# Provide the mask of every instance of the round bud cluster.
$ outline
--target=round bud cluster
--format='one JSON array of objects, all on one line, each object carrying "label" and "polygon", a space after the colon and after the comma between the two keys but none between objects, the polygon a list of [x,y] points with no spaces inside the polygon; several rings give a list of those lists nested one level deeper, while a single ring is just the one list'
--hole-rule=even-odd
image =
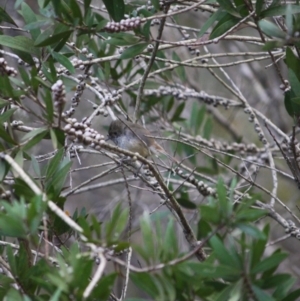
[{"label": "round bud cluster", "polygon": [[83,93],[84,89],[85,89],[86,83],[83,81],[80,81],[76,87],[76,90],[73,97],[71,99],[71,107],[67,111],[63,112],[62,116],[65,117],[71,117],[75,112],[75,107],[77,107],[80,101],[80,98]]},{"label": "round bud cluster", "polygon": [[6,60],[4,58],[0,58],[0,74],[2,75],[6,75],[15,77],[17,75],[17,71],[13,67],[9,67],[7,64]]},{"label": "round bud cluster", "polygon": [[[195,48],[196,47],[188,46],[188,49],[191,55],[194,55],[199,56],[200,54],[200,50]],[[207,61],[204,60],[204,61],[205,62],[201,61],[202,63],[206,63]]]},{"label": "round bud cluster", "polygon": [[72,106],[73,107],[77,107],[80,101],[80,97],[81,97],[85,88],[86,84],[86,83],[82,81],[76,86],[76,90],[74,94],[74,95],[71,100]]},{"label": "round bud cluster", "polygon": [[9,190],[5,190],[7,191],[3,191],[0,196],[0,199],[9,200],[11,197],[11,191]]},{"label": "round bud cluster", "polygon": [[286,227],[285,232],[291,234],[291,236],[296,237],[298,239],[300,239],[300,229],[296,227],[296,226],[294,222],[290,220],[288,220],[287,223]]},{"label": "round bud cluster", "polygon": [[98,150],[101,148],[101,144],[105,141],[105,136],[101,135],[95,130],[89,127],[86,123],[80,122],[79,122],[74,118],[70,118],[67,120],[68,124],[64,127],[64,131],[67,135],[70,140],[74,142],[81,142],[86,145],[88,145]]},{"label": "round bud cluster", "polygon": [[290,136],[288,140],[289,141],[285,141],[282,146],[283,151],[288,152],[288,157],[293,156],[297,163],[298,167],[300,167],[300,144],[297,139]]},{"label": "round bud cluster", "polygon": [[44,81],[46,81],[47,80],[42,70],[41,69],[38,73],[39,78]]},{"label": "round bud cluster", "polygon": [[216,190],[210,187],[202,181],[199,180],[194,177],[194,176],[183,172],[183,170],[178,167],[175,168],[175,173],[186,181],[190,183],[196,187],[199,192],[200,193],[204,196],[210,196],[208,195],[215,196],[216,196]]},{"label": "round bud cluster", "polygon": [[116,22],[112,21],[113,22],[108,22],[104,28],[104,30],[111,33],[118,32],[127,31],[135,29],[139,27],[141,23],[141,18],[139,17],[131,17],[133,18],[125,19],[121,20],[120,22]]},{"label": "round bud cluster", "polygon": [[65,105],[66,101],[65,94],[65,90],[64,85],[62,80],[58,80],[55,84],[52,85],[52,90],[54,97],[54,106],[59,110],[57,111],[61,113]]},{"label": "round bud cluster", "polygon": [[82,48],[81,51],[82,54],[88,54],[88,49],[86,48]]},{"label": "round bud cluster", "polygon": [[14,129],[15,128],[19,126],[24,125],[24,122],[15,120],[14,119],[11,123],[11,125]]},{"label": "round bud cluster", "polygon": [[258,138],[259,136],[260,142],[261,140],[263,144],[267,144],[267,141],[261,128],[259,124],[259,123],[255,117],[254,126],[254,128],[257,133],[258,133]]},{"label": "round bud cluster", "polygon": [[[214,149],[218,151],[229,152],[239,152],[243,154],[244,153],[259,153],[264,151],[264,149],[261,149],[257,147],[254,143],[247,144],[241,143],[237,143],[235,142],[231,144],[229,144],[226,142],[212,139],[208,140],[203,138],[199,135],[198,134],[195,138],[195,142],[201,146],[205,146]],[[183,138],[184,141],[190,142],[193,138],[187,137],[189,138]]]},{"label": "round bud cluster", "polygon": [[[121,251],[116,251],[117,245],[112,245],[111,247],[107,248],[105,248],[105,253],[111,256],[120,256],[127,252],[128,249],[120,250]],[[100,260],[98,257],[94,260],[96,260],[96,264],[98,264],[99,265],[101,261]]]},{"label": "round bud cluster", "polygon": [[262,152],[255,156],[247,156],[239,166],[239,172],[248,178],[252,175],[252,176],[258,172],[259,168],[259,166],[267,166],[270,164],[268,155],[266,152]]},{"label": "round bud cluster", "polygon": [[254,113],[250,107],[246,107],[244,110],[245,113],[249,115],[249,119],[248,117],[249,122],[254,122],[255,118],[255,114]]},{"label": "round bud cluster", "polygon": [[295,153],[296,159],[295,157],[298,167],[300,166],[300,144],[298,143],[296,144],[294,150],[295,148]]},{"label": "round bud cluster", "polygon": [[147,50],[148,52],[152,52],[154,48],[153,44],[148,44],[147,46]]},{"label": "round bud cluster", "polygon": [[280,89],[284,91],[284,92],[288,92],[291,88],[291,86],[289,84],[288,80],[284,80],[284,83],[280,85]]},{"label": "round bud cluster", "polygon": [[152,20],[151,21],[151,26],[160,25],[160,19],[154,19]]},{"label": "round bud cluster", "polygon": [[112,91],[112,93],[109,92],[105,93],[104,105],[107,106],[111,106],[117,102],[121,99],[121,94],[117,93],[119,92],[115,90],[116,91]]},{"label": "round bud cluster", "polygon": [[85,65],[84,65],[82,60],[75,57],[75,59],[74,57],[71,61],[72,65],[76,68],[80,68],[78,69],[83,70],[85,69]]},{"label": "round bud cluster", "polygon": [[198,92],[193,89],[188,88],[184,87],[184,89],[182,88],[166,86],[161,86],[157,89],[148,89],[144,91],[145,95],[149,96],[152,95],[158,96],[158,97],[167,95],[171,95],[180,100],[185,100],[189,98],[195,98],[215,107],[222,106],[226,109],[228,109],[231,102],[230,100],[218,96],[208,95],[206,92],[202,91]]},{"label": "round bud cluster", "polygon": [[190,38],[190,34],[188,33],[187,32],[184,28],[181,32],[183,36],[183,40],[188,40]]}]

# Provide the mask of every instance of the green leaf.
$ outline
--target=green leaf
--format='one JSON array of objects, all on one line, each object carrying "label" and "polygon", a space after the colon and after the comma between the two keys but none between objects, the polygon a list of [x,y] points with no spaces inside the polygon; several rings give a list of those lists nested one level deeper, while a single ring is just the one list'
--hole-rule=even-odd
[{"label": "green leaf", "polygon": [[265,20],[260,20],[258,24],[261,30],[267,35],[271,37],[279,38],[281,39],[285,39],[286,35],[280,28],[273,23],[269,21]]},{"label": "green leaf", "polygon": [[202,219],[200,219],[198,223],[197,240],[201,240],[207,237],[212,230],[211,225],[210,227],[209,223]]},{"label": "green leaf", "polygon": [[208,205],[202,205],[201,207],[200,205],[200,210],[201,216],[205,221],[210,222],[214,224],[216,224],[220,223],[220,217],[221,217],[219,212],[218,211],[216,207]]},{"label": "green leaf", "polygon": [[160,11],[160,7],[159,0],[151,0],[152,5],[153,5],[156,10],[156,11]]},{"label": "green leaf", "polygon": [[237,12],[238,10],[239,15],[235,15],[238,17],[246,17],[249,13],[248,8],[243,0],[234,0],[234,3],[236,7]]},{"label": "green leaf", "polygon": [[5,214],[1,214],[0,217],[0,235],[13,237],[26,238],[26,230],[22,221],[19,216],[20,215],[14,214],[9,214],[11,215]]},{"label": "green leaf", "polygon": [[299,116],[300,112],[300,102],[299,104],[298,99],[300,96],[300,83],[296,75],[293,71],[292,69],[288,69],[288,76],[291,87],[291,95],[290,93],[291,98],[290,99],[293,110],[293,115],[297,117]]},{"label": "green leaf", "polygon": [[264,272],[278,266],[287,256],[287,254],[281,253],[276,253],[272,255],[258,263],[252,268],[251,273],[255,274]]},{"label": "green leaf", "polygon": [[29,141],[22,147],[23,152],[28,150],[37,144],[48,134],[48,130],[43,128],[42,128],[35,130],[27,134],[32,134]]},{"label": "green leaf", "polygon": [[243,279],[241,279],[235,283],[231,286],[232,288],[231,293],[230,291],[230,296],[228,300],[229,301],[237,301],[241,300],[241,297],[243,293]]},{"label": "green leaf", "polygon": [[[300,82],[300,59],[294,54],[293,50],[289,47],[287,47],[286,50],[286,57],[285,62],[289,69],[293,70],[294,73],[297,77]],[[297,83],[296,84],[297,86]]]},{"label": "green leaf", "polygon": [[2,98],[0,98],[0,109],[4,107],[9,105],[9,102],[6,100]]},{"label": "green leaf", "polygon": [[111,273],[113,274],[106,275],[101,278],[97,285],[93,290],[91,296],[93,296],[93,300],[108,300],[109,298],[109,296],[113,289],[115,280],[117,277],[117,273]]},{"label": "green leaf", "polygon": [[221,264],[216,265],[215,267],[214,264],[206,262],[201,263],[195,262],[187,262],[187,266],[194,271],[195,274],[203,277],[212,278],[210,279],[223,277],[227,278],[228,277],[233,278],[239,279],[237,278],[240,277],[241,271],[238,269],[233,269],[235,268],[229,266],[225,266]]},{"label": "green leaf", "polygon": [[258,287],[254,285],[251,285],[251,287],[254,293],[258,300],[259,301],[277,301],[273,298],[267,293],[262,290]]},{"label": "green leaf", "polygon": [[261,286],[261,288],[266,289],[274,288],[278,287],[281,283],[283,283],[288,280],[293,278],[291,275],[287,274],[278,274],[276,275],[272,275],[271,277],[267,277],[265,280],[265,277],[262,278],[263,282]]},{"label": "green leaf", "polygon": [[113,19],[113,20],[117,22],[121,21],[124,17],[125,9],[125,5],[123,0],[103,0],[103,2],[106,7],[109,14]]},{"label": "green leaf", "polygon": [[144,249],[147,254],[147,258],[143,258],[149,263],[154,259],[155,249],[156,249],[155,246],[153,238],[153,232],[151,223],[150,218],[148,214],[144,213],[141,219],[140,220],[141,231],[143,239],[144,244],[143,242]]},{"label": "green leaf", "polygon": [[184,119],[180,117],[185,107],[185,102],[182,102],[176,109],[171,119],[171,122],[181,121]]},{"label": "green leaf", "polygon": [[159,295],[159,292],[155,281],[154,280],[154,276],[149,273],[130,273],[130,278],[137,287],[148,294],[153,298],[154,298]]},{"label": "green leaf", "polygon": [[182,207],[193,210],[197,208],[196,204],[192,202],[187,198],[189,197],[182,196],[176,199],[177,201]]},{"label": "green leaf", "polygon": [[56,34],[50,35],[49,34],[45,37],[44,38],[45,32],[40,35],[37,39],[35,43],[35,46],[38,47],[43,47],[55,44],[58,44],[60,40],[68,39],[71,34],[72,34],[73,30],[65,30],[67,31],[60,32]]},{"label": "green leaf", "polygon": [[41,177],[41,172],[39,164],[35,157],[36,156],[31,155],[31,165],[37,177]]},{"label": "green leaf", "polygon": [[265,210],[257,209],[249,208],[251,209],[243,209],[239,212],[236,215],[236,220],[237,222],[242,221],[246,221],[248,222],[255,221],[263,216],[267,215]]},{"label": "green leaf", "polygon": [[54,110],[52,98],[51,94],[50,89],[49,89],[45,91],[45,96],[44,94],[43,100],[46,106],[46,116],[47,120],[51,123],[53,122]]},{"label": "green leaf", "polygon": [[62,160],[64,154],[64,150],[62,147],[49,162],[48,161],[46,172],[46,179],[52,177],[53,175],[57,170],[61,160]]},{"label": "green leaf", "polygon": [[250,224],[237,223],[239,224],[235,225],[243,232],[253,237],[253,238],[260,239],[264,239],[265,237],[263,233],[259,229],[254,226]]},{"label": "green leaf", "polygon": [[37,135],[46,131],[48,130],[44,127],[40,128],[39,128],[32,130],[32,131],[25,134],[22,138],[22,142],[29,140],[27,139],[31,139],[33,138]]},{"label": "green leaf", "polygon": [[235,17],[230,14],[226,14],[217,24],[212,31],[210,35],[210,39],[213,39],[219,37],[235,25],[241,20]]},{"label": "green leaf", "polygon": [[220,207],[220,211],[222,215],[225,219],[231,218],[232,210],[232,204],[230,200],[227,200],[227,190],[221,177],[219,177],[217,185],[217,193]]},{"label": "green leaf", "polygon": [[34,44],[32,40],[29,38],[25,36],[17,36],[13,37],[4,35],[0,35],[0,45],[12,48],[13,49],[19,50],[30,54],[38,56],[39,52],[38,51],[33,45]]},{"label": "green leaf", "polygon": [[16,110],[16,108],[11,108],[13,109],[10,109],[6,111],[0,115],[0,124],[2,124],[10,119],[10,118]]},{"label": "green leaf", "polygon": [[294,117],[295,116],[294,111],[291,95],[291,91],[287,91],[286,93],[285,91],[285,96],[284,100],[285,108],[288,113],[291,117]]},{"label": "green leaf", "polygon": [[227,265],[237,269],[241,269],[242,268],[242,264],[239,259],[234,253],[230,253],[228,249],[225,247],[223,242],[215,235],[209,240],[209,242],[213,250],[216,257],[220,262],[222,264],[225,266]]},{"label": "green leaf", "polygon": [[289,294],[289,295],[282,299],[282,301],[297,301],[300,296],[300,289],[298,289],[294,291]]},{"label": "green leaf", "polygon": [[291,288],[294,284],[295,282],[295,278],[289,277],[285,277],[287,278],[283,280],[279,283],[278,281],[278,284],[274,293],[273,292],[273,297],[277,299],[275,300],[282,300],[288,293]]},{"label": "green leaf", "polygon": [[122,209],[120,204],[118,204],[114,210],[111,219],[106,225],[106,237],[105,235],[106,240],[110,243],[114,242],[119,238],[125,227],[128,219],[128,210],[126,210]]},{"label": "green leaf", "polygon": [[[37,20],[37,18],[30,6],[24,2],[23,2],[21,6],[21,11],[24,19],[27,26],[30,24],[35,23]],[[30,30],[30,33],[33,39],[35,40],[39,35],[41,26],[45,26],[45,21],[47,20],[42,20],[43,24],[38,27],[31,29],[27,27],[28,30]]]},{"label": "green leaf", "polygon": [[[179,78],[182,82],[186,82],[187,78],[186,80],[186,75],[184,66],[180,66],[176,67],[175,71]],[[174,51],[172,54],[172,59],[178,62],[179,64],[182,61],[176,52]]]},{"label": "green leaf", "polygon": [[78,1],[72,0],[70,0],[69,5],[70,3],[70,8],[72,12],[72,17],[78,19],[81,24],[82,21],[82,15],[81,10],[77,2]]},{"label": "green leaf", "polygon": [[0,181],[1,183],[4,179],[4,178],[10,169],[10,165],[4,160],[0,160]]},{"label": "green leaf", "polygon": [[129,59],[134,57],[143,52],[143,50],[147,47],[148,43],[141,43],[132,46],[124,50],[125,51],[121,54],[120,59]]},{"label": "green leaf", "polygon": [[299,105],[300,103],[300,96],[296,97],[291,98],[292,104],[296,104]]},{"label": "green leaf", "polygon": [[56,172],[50,182],[47,183],[47,193],[49,188],[54,189],[54,191],[51,190],[51,193],[54,193],[54,197],[58,197],[64,185],[69,172],[70,168],[73,162],[68,160],[70,159],[66,158],[61,163],[58,170]]},{"label": "green leaf", "polygon": [[300,13],[300,6],[298,5],[281,4],[277,6],[274,6],[268,8],[260,13],[260,18],[272,17],[276,16],[285,15],[286,13],[287,7],[290,6],[291,11],[293,14]]},{"label": "green leaf", "polygon": [[52,128],[50,131],[51,138],[55,149],[59,149],[63,147],[64,147],[65,137],[65,133],[59,128]]},{"label": "green leaf", "polygon": [[0,138],[1,138],[7,142],[15,145],[17,144],[7,132],[4,127],[4,125],[3,127],[0,123]]},{"label": "green leaf", "polygon": [[293,35],[293,14],[292,16],[293,12],[291,6],[292,5],[287,5],[285,15],[285,26],[286,24],[288,34]]},{"label": "green leaf", "polygon": [[207,34],[207,30],[213,25],[215,21],[219,20],[227,14],[220,8],[217,11],[212,14],[211,15],[207,21],[203,24],[199,33],[198,34],[199,37],[202,37],[206,32]]},{"label": "green leaf", "polygon": [[[165,254],[172,254],[173,256],[177,256],[178,250],[178,245],[177,238],[175,233],[176,233],[175,229],[174,220],[170,218],[166,228],[165,237],[163,243],[163,249]],[[166,260],[170,260],[169,256],[165,256]]]},{"label": "green leaf", "polygon": [[16,23],[15,22],[5,10],[1,7],[0,8],[0,23],[5,22],[15,25],[17,27],[18,27]]},{"label": "green leaf", "polygon": [[60,53],[56,52],[52,52],[51,54],[53,58],[63,66],[72,74],[76,73],[75,72],[75,68],[74,67],[68,58]]},{"label": "green leaf", "polygon": [[190,127],[194,129],[193,133],[194,135],[198,135],[200,132],[201,124],[202,126],[204,119],[205,121],[206,110],[206,106],[203,106],[205,105],[199,107],[199,103],[198,102],[194,102],[191,110],[190,123]]},{"label": "green leaf", "polygon": [[227,11],[229,13],[237,17],[239,17],[239,14],[236,9],[231,2],[232,1],[224,0],[218,0],[216,1],[220,4],[220,8],[221,7]]},{"label": "green leaf", "polygon": [[209,116],[206,121],[204,125],[203,132],[203,137],[206,139],[210,139],[211,134],[213,127],[213,123],[211,118]]},{"label": "green leaf", "polygon": [[255,10],[258,17],[262,17],[260,16],[261,14],[261,12],[263,8],[264,4],[264,0],[258,0],[256,1]]},{"label": "green leaf", "polygon": [[226,286],[221,292],[216,294],[216,296],[215,301],[231,301],[230,299],[230,295],[232,291],[233,287],[230,285],[228,286]]},{"label": "green leaf", "polygon": [[16,259],[13,253],[13,251],[10,245],[7,245],[6,249],[6,253],[8,261],[10,268],[11,271],[13,275],[17,275]]}]

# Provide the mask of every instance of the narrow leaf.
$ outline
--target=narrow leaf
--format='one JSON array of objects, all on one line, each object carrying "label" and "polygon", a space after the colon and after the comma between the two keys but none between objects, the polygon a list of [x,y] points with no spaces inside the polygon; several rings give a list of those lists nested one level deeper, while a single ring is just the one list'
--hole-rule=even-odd
[{"label": "narrow leaf", "polygon": [[114,21],[118,22],[124,18],[125,9],[125,5],[123,0],[103,0],[103,2],[106,7],[109,14],[113,19]]},{"label": "narrow leaf", "polygon": [[121,54],[120,59],[127,59],[132,58],[139,54],[143,52],[143,50],[147,47],[148,43],[141,43],[132,46],[128,48]]}]

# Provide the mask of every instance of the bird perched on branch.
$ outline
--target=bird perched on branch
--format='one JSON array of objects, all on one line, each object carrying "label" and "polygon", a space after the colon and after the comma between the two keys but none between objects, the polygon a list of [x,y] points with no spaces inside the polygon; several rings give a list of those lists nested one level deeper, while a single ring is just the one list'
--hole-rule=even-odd
[{"label": "bird perched on branch", "polygon": [[157,155],[161,154],[165,155],[177,163],[179,162],[167,153],[162,146],[159,145],[154,138],[151,137],[151,133],[141,125],[132,123],[132,122],[120,120],[113,120],[110,125],[108,132],[108,139],[112,140],[117,146],[123,149],[133,152],[137,152],[142,156],[146,158],[152,154]]}]

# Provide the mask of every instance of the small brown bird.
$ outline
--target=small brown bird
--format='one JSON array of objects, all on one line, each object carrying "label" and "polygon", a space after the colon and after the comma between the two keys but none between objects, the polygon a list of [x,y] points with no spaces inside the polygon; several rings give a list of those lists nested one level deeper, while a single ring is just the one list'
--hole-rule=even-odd
[{"label": "small brown bird", "polygon": [[111,122],[108,133],[108,138],[110,139],[119,147],[130,151],[139,153],[140,155],[146,158],[152,154],[156,155],[163,154],[167,156],[171,159],[178,163],[176,159],[169,155],[155,140],[155,139],[150,137],[151,133],[141,125],[132,123],[128,121],[115,120]]}]

